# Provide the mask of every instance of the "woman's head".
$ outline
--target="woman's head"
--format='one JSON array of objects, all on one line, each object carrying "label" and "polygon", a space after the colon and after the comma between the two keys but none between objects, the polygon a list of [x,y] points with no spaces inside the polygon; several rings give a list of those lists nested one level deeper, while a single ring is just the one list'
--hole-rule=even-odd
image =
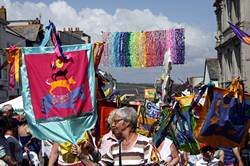
[{"label": "woman's head", "polygon": [[135,109],[131,107],[123,107],[121,108],[117,110],[116,109],[115,115],[120,117],[120,118],[126,122],[128,122],[130,125],[132,131],[135,131],[137,126],[137,115]]},{"label": "woman's head", "polygon": [[122,107],[122,108],[115,110],[114,116],[111,123],[111,128],[113,133],[116,137],[118,139],[122,139],[123,136],[125,132],[135,132],[137,124],[137,117],[135,109],[130,107]]},{"label": "woman's head", "polygon": [[3,106],[2,109],[2,116],[7,117],[12,117],[13,115],[14,110],[11,104],[7,104]]}]

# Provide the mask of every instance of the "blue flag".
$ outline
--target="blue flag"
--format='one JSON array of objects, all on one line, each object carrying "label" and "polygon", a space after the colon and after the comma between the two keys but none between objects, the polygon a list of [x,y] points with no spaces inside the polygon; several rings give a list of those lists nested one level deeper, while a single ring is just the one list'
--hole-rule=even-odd
[{"label": "blue flag", "polygon": [[250,35],[244,32],[234,25],[229,22],[228,22],[230,25],[230,27],[239,39],[246,44],[250,45]]}]

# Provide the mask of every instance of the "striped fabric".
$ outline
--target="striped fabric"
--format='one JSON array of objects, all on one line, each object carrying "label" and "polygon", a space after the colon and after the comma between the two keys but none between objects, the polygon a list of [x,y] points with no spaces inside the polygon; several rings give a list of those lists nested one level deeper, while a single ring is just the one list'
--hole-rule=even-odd
[{"label": "striped fabric", "polygon": [[[138,135],[137,141],[133,147],[132,148],[128,150],[124,150],[122,149],[121,155],[122,161],[122,165],[125,166],[134,166],[145,165],[150,163],[150,156],[152,149],[152,147],[150,143],[149,142],[149,138],[146,137],[141,135]],[[116,144],[112,145],[108,152],[104,155],[99,163],[99,165],[103,166],[110,165],[119,166],[119,145],[118,143],[114,143]]]}]

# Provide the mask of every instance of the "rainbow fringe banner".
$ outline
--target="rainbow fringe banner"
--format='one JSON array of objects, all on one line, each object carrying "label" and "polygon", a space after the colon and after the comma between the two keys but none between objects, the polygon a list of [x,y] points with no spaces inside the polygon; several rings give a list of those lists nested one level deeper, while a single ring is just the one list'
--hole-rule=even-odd
[{"label": "rainbow fringe banner", "polygon": [[171,50],[171,59],[173,64],[184,64],[185,56],[184,29],[183,28],[179,29],[174,29],[153,31],[137,32],[103,32],[103,40],[105,43],[104,49],[103,60],[102,61],[104,65],[108,65],[114,67],[134,67],[139,68],[146,67],[161,66],[163,65],[164,57],[165,52],[169,49]]}]

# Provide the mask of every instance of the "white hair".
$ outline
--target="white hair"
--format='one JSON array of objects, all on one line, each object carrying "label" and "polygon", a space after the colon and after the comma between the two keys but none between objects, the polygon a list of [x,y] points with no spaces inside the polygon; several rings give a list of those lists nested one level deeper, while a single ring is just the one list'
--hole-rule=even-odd
[{"label": "white hair", "polygon": [[114,116],[116,112],[118,109],[114,109],[114,110],[110,112],[108,117],[107,120],[108,125],[111,125],[113,121]]},{"label": "white hair", "polygon": [[117,115],[126,122],[129,122],[131,125],[132,130],[135,131],[137,127],[137,117],[136,110],[134,108],[130,107],[123,107],[118,109],[117,109],[115,113],[115,115]]}]

